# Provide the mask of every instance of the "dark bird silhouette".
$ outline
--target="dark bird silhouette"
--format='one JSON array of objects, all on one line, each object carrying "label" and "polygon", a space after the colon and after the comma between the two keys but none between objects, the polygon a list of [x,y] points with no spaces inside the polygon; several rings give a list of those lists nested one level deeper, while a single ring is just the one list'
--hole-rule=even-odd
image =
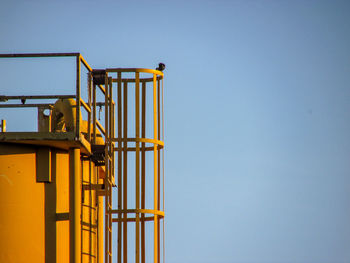
[{"label": "dark bird silhouette", "polygon": [[163,63],[159,63],[158,68],[157,66],[156,70],[163,71],[165,70],[165,64]]},{"label": "dark bird silhouette", "polygon": [[27,99],[23,98],[21,100],[22,104],[25,104],[26,100]]}]

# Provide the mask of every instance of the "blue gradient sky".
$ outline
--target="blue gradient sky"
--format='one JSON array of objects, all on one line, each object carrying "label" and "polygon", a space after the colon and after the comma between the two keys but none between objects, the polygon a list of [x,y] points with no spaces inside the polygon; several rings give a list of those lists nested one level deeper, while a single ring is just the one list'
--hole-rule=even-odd
[{"label": "blue gradient sky", "polygon": [[[8,1],[0,0],[0,53],[31,52],[80,52],[93,67],[155,67],[160,60],[167,64],[165,85],[166,137],[166,256],[168,263],[296,263],[345,263],[350,261],[350,50],[350,1],[113,1]],[[0,86],[1,94],[10,93],[7,86]],[[29,86],[25,94],[32,93]]]}]

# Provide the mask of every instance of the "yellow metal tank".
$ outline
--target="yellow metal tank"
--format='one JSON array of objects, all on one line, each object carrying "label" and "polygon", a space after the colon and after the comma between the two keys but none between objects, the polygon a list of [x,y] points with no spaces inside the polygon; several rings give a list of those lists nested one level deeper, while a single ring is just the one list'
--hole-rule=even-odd
[{"label": "yellow metal tank", "polygon": [[[104,175],[104,169],[95,165],[91,158],[91,145],[85,138],[88,129],[85,121],[79,121],[80,132],[77,139],[75,132],[76,115],[74,114],[75,100],[69,99],[59,99],[52,108],[52,114],[45,116],[41,108],[38,112],[38,132],[0,132],[0,262],[14,263],[27,262],[51,262],[103,262],[103,202],[101,194]],[[97,144],[104,144],[102,137],[96,137]],[[57,122],[51,122],[51,116]],[[67,130],[62,129],[67,126]]]},{"label": "yellow metal tank", "polygon": [[0,144],[0,241],[0,262],[40,262],[45,262],[45,223],[46,219],[45,200],[46,189],[45,184],[36,182],[36,150],[33,146]]},{"label": "yellow metal tank", "polygon": [[[36,145],[29,145],[21,143],[0,143],[0,262],[16,263],[23,262],[69,262],[69,195],[70,151],[48,146]],[[81,262],[98,262],[97,257],[102,262],[103,251],[102,242],[98,242],[98,235],[103,235],[103,210],[101,197],[98,196],[97,190],[90,189],[92,184],[98,184],[98,170],[90,160],[80,160],[82,156],[79,156],[78,168],[81,175],[81,214],[82,218],[80,230],[82,241]],[[52,144],[63,143],[53,139]]]},{"label": "yellow metal tank", "polygon": [[[92,69],[80,53],[37,53],[33,54],[0,54],[0,58],[71,57],[76,65],[76,92],[69,95],[40,95],[0,96],[0,109],[13,108],[37,108],[38,131],[34,132],[22,132],[6,131],[6,121],[1,119],[0,128],[0,263],[83,263],[144,262],[152,256],[154,263],[165,262],[164,228],[164,123],[163,104],[164,100],[163,77],[164,64],[160,63],[158,69],[123,68]],[[81,87],[81,78],[82,68],[87,71],[86,89]],[[6,102],[20,100],[21,104]],[[8,119],[9,123],[19,121],[15,119]],[[130,198],[128,191],[134,194],[135,198]],[[100,123],[100,114],[103,110],[102,120]]]}]

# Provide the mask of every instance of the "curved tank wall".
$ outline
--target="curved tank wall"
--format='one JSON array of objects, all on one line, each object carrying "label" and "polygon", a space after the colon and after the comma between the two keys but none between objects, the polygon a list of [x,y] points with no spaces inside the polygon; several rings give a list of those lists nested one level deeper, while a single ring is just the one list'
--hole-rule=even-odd
[{"label": "curved tank wall", "polygon": [[0,144],[0,241],[0,262],[45,262],[45,227],[45,201],[44,203],[45,188],[44,184],[36,182],[36,149],[33,147],[17,145]]},{"label": "curved tank wall", "polygon": [[[29,262],[42,263],[55,262],[60,263],[69,262],[69,152],[50,147],[33,146],[21,144],[0,143],[0,262],[14,263]],[[103,212],[102,198],[97,195],[96,191],[88,186],[98,183],[98,175],[96,167],[89,161],[81,161],[80,167],[82,176],[81,229],[82,243],[81,258],[82,262],[102,262],[103,218],[101,217]]]}]

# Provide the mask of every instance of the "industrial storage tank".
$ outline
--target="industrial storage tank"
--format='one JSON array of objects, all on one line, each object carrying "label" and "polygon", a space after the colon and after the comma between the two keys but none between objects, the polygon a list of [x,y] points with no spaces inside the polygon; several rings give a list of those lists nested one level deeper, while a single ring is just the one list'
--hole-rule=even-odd
[{"label": "industrial storage tank", "polygon": [[[69,57],[75,59],[76,73],[76,89],[72,95],[26,95],[12,96],[0,95],[0,109],[33,107],[37,109],[37,131],[6,131],[6,116],[1,115],[0,136],[0,262],[13,263],[64,263],[106,263],[149,262],[152,256],[155,263],[165,260],[164,229],[164,157],[163,72],[165,65],[161,63],[157,69],[122,68],[92,69],[87,63],[80,53],[48,53],[46,54],[0,54],[0,58]],[[81,88],[81,77],[82,67],[87,71],[87,87]],[[102,121],[97,116],[103,107]],[[116,243],[113,248],[113,230]],[[22,103],[7,103],[18,100]],[[87,93],[82,96],[82,89]],[[7,121],[16,122],[15,118]],[[134,240],[132,248],[130,239]],[[134,112],[133,118],[129,113]]]},{"label": "industrial storage tank", "polygon": [[[0,262],[69,262],[69,177],[70,155],[69,151],[50,146],[30,145],[19,143],[14,144],[0,143],[0,181],[0,216]],[[96,242],[98,233],[103,236],[102,220],[98,220],[103,211],[101,198],[96,197],[96,189],[88,192],[82,201],[83,226],[82,236],[84,241],[82,245],[82,257],[90,257],[95,258],[103,248],[100,242],[100,248]],[[88,161],[79,161],[83,181],[91,181],[96,183],[98,179],[96,169],[93,164],[90,169]],[[48,158],[50,158],[51,167],[47,167]]]},{"label": "industrial storage tank", "polygon": [[[0,223],[0,262],[70,262],[69,257],[70,246],[69,203],[70,175],[78,180],[77,198],[76,202],[79,206],[76,213],[81,215],[81,221],[76,238],[82,240],[81,247],[81,262],[97,262],[98,256],[103,263],[103,243],[98,241],[103,235],[103,201],[98,189],[91,187],[95,185],[102,185],[104,176],[104,169],[87,158],[89,146],[82,135],[80,140],[75,140],[74,134],[69,132],[54,133],[48,132],[29,133],[23,132],[1,132],[0,137]],[[45,116],[42,116],[39,128],[44,126]]]}]

